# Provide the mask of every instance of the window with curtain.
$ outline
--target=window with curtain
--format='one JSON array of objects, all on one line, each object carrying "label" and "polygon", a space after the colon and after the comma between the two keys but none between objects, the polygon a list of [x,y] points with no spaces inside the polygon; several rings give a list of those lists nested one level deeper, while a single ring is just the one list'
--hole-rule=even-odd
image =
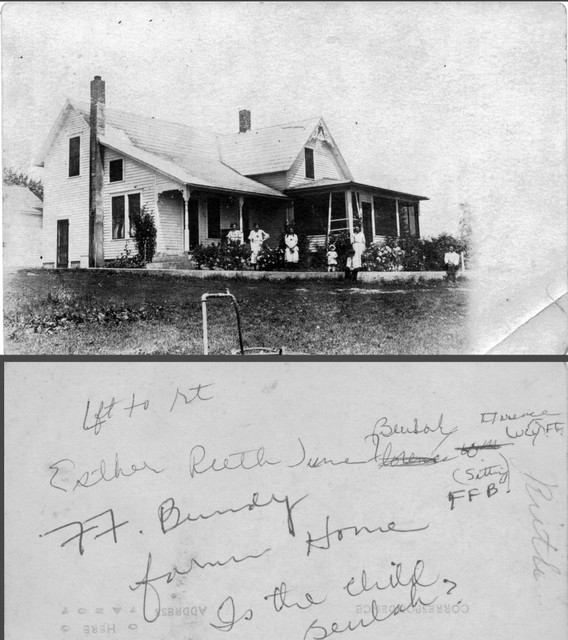
[{"label": "window with curtain", "polygon": [[116,196],[111,199],[112,221],[112,239],[123,239],[125,236],[125,196]]},{"label": "window with curtain", "polygon": [[141,209],[141,194],[139,193],[128,194],[128,209],[129,229],[129,233],[130,237],[134,237],[135,228],[135,224],[133,223],[133,219],[135,214],[139,214]]},{"label": "window with curtain", "polygon": [[112,235],[112,239],[124,239],[126,230],[128,227],[128,237],[134,237],[135,227],[132,219],[135,213],[139,213],[141,209],[141,193],[130,193],[132,194],[113,196],[111,199]]}]

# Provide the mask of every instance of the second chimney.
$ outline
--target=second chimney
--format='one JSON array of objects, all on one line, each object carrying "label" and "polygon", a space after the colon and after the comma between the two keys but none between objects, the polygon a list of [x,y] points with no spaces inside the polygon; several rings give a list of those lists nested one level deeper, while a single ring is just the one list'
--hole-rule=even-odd
[{"label": "second chimney", "polygon": [[239,110],[239,133],[243,133],[247,132],[251,130],[251,114],[250,110]]}]

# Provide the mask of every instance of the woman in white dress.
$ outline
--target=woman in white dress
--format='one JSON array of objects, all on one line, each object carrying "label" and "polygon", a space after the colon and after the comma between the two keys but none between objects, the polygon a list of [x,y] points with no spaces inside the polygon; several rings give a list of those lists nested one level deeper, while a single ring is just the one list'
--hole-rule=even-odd
[{"label": "woman in white dress", "polygon": [[366,247],[366,243],[365,236],[359,223],[355,223],[354,227],[354,231],[350,238],[352,247],[352,251],[347,260],[347,267],[350,273],[350,278],[356,282],[358,273],[362,266],[362,255]]},{"label": "woman in white dress", "polygon": [[285,252],[285,262],[287,267],[294,269],[298,266],[299,259],[298,236],[294,232],[293,226],[290,226],[284,238],[285,243],[286,247]]},{"label": "woman in white dress", "polygon": [[257,262],[259,253],[265,241],[270,237],[267,233],[260,229],[259,224],[255,222],[253,230],[252,229],[250,233],[248,239],[250,243],[251,253],[251,263],[254,267],[255,270],[257,270],[258,266]]},{"label": "woman in white dress", "polygon": [[241,230],[236,227],[238,226],[234,223],[231,223],[230,230],[227,235],[227,243],[230,245],[243,245],[243,234]]}]

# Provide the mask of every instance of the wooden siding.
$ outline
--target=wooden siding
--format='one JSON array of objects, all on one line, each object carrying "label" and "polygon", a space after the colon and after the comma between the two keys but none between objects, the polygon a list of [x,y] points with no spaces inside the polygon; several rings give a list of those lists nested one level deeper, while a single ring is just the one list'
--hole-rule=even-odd
[{"label": "wooden siding", "polygon": [[[133,255],[137,252],[134,240],[128,237],[129,233],[128,224],[125,229],[125,239],[112,239],[112,221],[111,198],[118,195],[126,195],[130,193],[140,193],[140,203],[142,208],[145,204],[154,216],[155,215],[156,199],[156,172],[134,161],[119,154],[112,150],[106,149],[104,159],[103,208],[104,206],[104,251],[105,259],[113,259],[124,253],[126,245]],[[109,183],[109,161],[123,158],[123,181]]]},{"label": "wooden siding", "polygon": [[[320,140],[310,142],[307,146],[314,149],[315,180],[323,178],[330,178],[340,180],[347,178],[342,173],[334,157],[329,144]],[[305,175],[305,158],[304,149],[303,147],[288,173],[288,188],[296,185],[309,182]]]},{"label": "wooden siding", "polygon": [[180,254],[183,250],[183,228],[184,202],[180,193],[176,197],[172,192],[161,196],[158,201],[159,215],[162,234],[162,239],[160,251],[167,253]]},{"label": "wooden siding", "polygon": [[287,171],[280,171],[280,172],[260,174],[256,175],[246,176],[253,180],[257,181],[268,186],[281,191],[287,188]]},{"label": "wooden siding", "polygon": [[[65,126],[56,139],[45,161],[45,183],[43,241],[42,245],[43,263],[56,263],[56,228],[58,219],[69,219],[69,262],[79,263],[81,267],[87,267],[89,246],[88,232],[89,226],[89,127],[82,116],[72,112]],[[110,149],[105,149],[103,198],[104,214],[104,259],[112,259],[122,254],[126,246],[135,254],[134,242],[130,238],[112,239],[111,196],[137,192],[141,193],[141,206],[146,205],[155,216],[158,194],[164,190],[179,189],[183,186],[147,167]],[[68,138],[77,135],[81,137],[80,176],[68,178]],[[169,220],[169,211],[165,220],[159,216],[155,218],[158,231],[158,250],[172,247],[175,221]],[[108,171],[109,161],[121,158],[124,160],[122,181],[110,183]],[[178,243],[182,242],[184,236],[180,235]]]},{"label": "wooden siding", "polygon": [[[57,219],[69,219],[69,262],[79,262],[82,267],[88,267],[89,240],[88,236],[89,222],[89,128],[84,118],[75,112],[71,112],[64,126],[56,138],[45,160],[44,183],[44,214],[42,251],[43,263],[56,263],[56,237]],[[80,136],[80,176],[68,177],[69,137]]]},{"label": "wooden siding", "polygon": [[318,248],[325,248],[326,244],[326,234],[321,235],[317,235],[308,235],[308,250],[311,252],[316,252]]}]

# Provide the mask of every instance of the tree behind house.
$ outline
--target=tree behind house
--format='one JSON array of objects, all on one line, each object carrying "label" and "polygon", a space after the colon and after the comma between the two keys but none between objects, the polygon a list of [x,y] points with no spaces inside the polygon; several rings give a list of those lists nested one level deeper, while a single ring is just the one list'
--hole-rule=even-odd
[{"label": "tree behind house", "polygon": [[21,172],[11,168],[3,167],[3,183],[8,185],[25,186],[29,188],[39,199],[43,201],[44,189],[41,181],[33,179]]}]

